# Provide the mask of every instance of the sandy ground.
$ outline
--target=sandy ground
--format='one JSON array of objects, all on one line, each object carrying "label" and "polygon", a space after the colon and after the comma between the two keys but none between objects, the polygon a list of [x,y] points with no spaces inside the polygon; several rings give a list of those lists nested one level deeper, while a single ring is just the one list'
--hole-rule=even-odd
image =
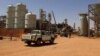
[{"label": "sandy ground", "polygon": [[57,36],[59,37],[55,40],[55,44],[51,45],[47,44],[49,45],[38,46],[40,47],[34,45],[32,46],[27,46],[26,44],[19,40],[15,41],[11,41],[8,39],[0,40],[0,56],[100,56],[100,38],[93,39],[85,38],[77,36],[71,36],[74,38],[69,38],[61,37]]}]

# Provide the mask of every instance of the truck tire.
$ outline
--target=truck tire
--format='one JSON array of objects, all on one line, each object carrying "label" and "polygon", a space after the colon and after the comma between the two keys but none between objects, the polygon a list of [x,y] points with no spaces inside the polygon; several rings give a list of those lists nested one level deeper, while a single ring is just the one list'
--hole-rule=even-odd
[{"label": "truck tire", "polygon": [[31,44],[31,42],[27,42],[27,45],[30,46]]},{"label": "truck tire", "polygon": [[43,40],[43,44],[46,44],[45,40],[44,42]]},{"label": "truck tire", "polygon": [[41,45],[42,44],[42,40],[40,39],[38,39],[35,44],[37,45]]},{"label": "truck tire", "polygon": [[51,38],[50,43],[51,44],[55,43],[54,42],[54,38]]}]

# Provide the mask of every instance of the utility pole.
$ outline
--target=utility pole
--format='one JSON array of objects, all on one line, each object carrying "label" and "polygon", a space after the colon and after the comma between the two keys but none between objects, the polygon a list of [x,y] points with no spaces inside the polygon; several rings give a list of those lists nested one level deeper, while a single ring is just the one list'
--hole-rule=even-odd
[{"label": "utility pole", "polygon": [[74,23],[73,28],[75,31],[76,25],[76,24]]}]

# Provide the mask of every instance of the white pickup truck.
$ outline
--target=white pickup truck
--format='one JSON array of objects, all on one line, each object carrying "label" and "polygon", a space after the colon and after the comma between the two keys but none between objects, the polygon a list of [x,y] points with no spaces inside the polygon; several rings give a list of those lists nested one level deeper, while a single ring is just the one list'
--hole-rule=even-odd
[{"label": "white pickup truck", "polygon": [[48,42],[52,44],[52,42],[53,44],[56,37],[56,35],[52,34],[52,32],[51,31],[39,30],[33,30],[31,33],[25,34],[22,35],[22,41],[23,41],[29,45],[31,45],[31,43],[36,43],[34,44],[41,45],[43,43],[47,43]]}]

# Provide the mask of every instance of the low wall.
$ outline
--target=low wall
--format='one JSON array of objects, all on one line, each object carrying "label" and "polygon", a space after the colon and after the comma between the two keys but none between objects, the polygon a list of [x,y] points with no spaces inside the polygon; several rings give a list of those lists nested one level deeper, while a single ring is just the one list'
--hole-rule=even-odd
[{"label": "low wall", "polygon": [[0,36],[4,36],[11,37],[19,37],[24,33],[24,29],[12,28],[0,28]]}]

